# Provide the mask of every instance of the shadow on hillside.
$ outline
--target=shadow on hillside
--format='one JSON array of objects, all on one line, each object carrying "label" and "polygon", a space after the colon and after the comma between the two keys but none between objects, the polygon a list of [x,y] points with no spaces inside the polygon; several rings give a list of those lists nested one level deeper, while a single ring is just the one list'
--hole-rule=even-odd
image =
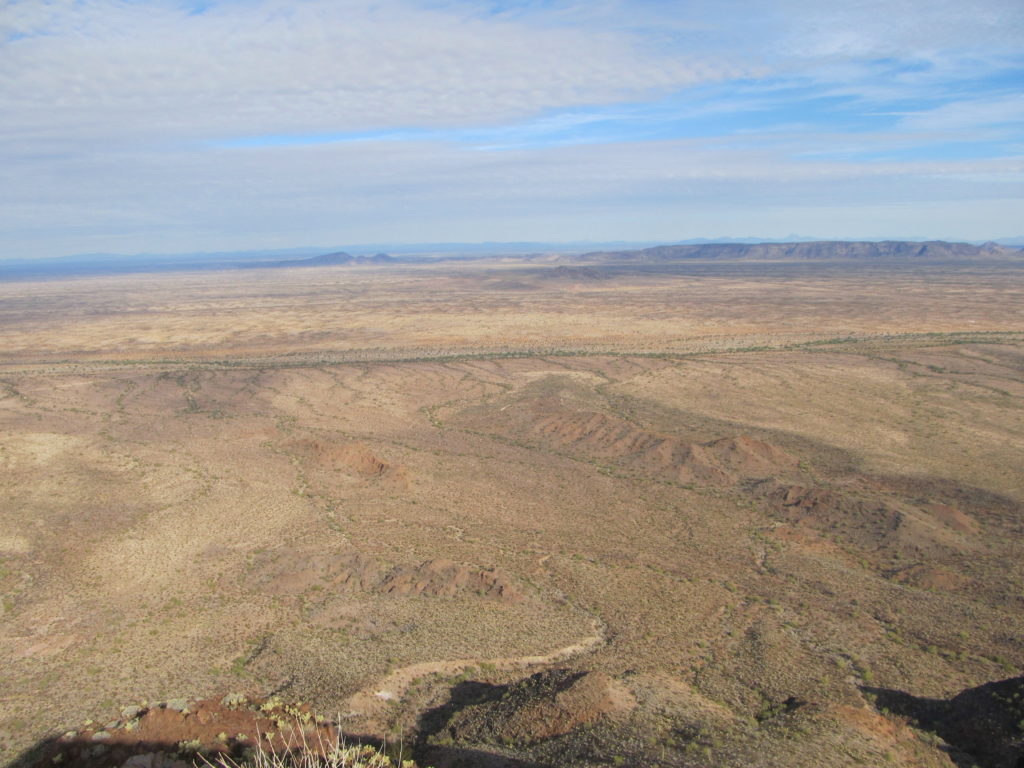
[{"label": "shadow on hillside", "polygon": [[177,763],[178,768],[192,764],[192,758],[179,757],[179,745],[175,743],[152,741],[138,741],[131,744],[108,744],[87,738],[49,737],[23,752],[10,764],[10,768],[112,768],[119,768],[127,763],[136,768],[169,768]]},{"label": "shadow on hillside", "polygon": [[455,714],[466,707],[498,700],[507,692],[508,686],[476,681],[465,681],[459,683],[450,689],[448,701],[441,705],[424,711],[418,719],[417,728],[421,736],[428,737],[439,733],[444,729]]},{"label": "shadow on hillside", "polygon": [[[189,768],[195,764],[205,765],[202,757],[180,754],[178,743],[136,742],[130,745],[109,745],[87,739],[52,737],[42,740],[22,753],[10,764],[10,768],[120,768],[126,765],[130,768]],[[417,764],[422,768],[527,768],[545,768],[536,763],[472,748],[453,746],[430,746],[418,751]],[[368,738],[352,738],[349,743],[361,743],[380,748],[380,743]],[[243,755],[224,752],[225,756],[241,759]],[[217,765],[217,755],[207,755],[210,762]],[[410,758],[407,752],[403,758]]]},{"label": "shadow on hillside", "polygon": [[428,747],[417,753],[416,763],[423,768],[490,768],[548,768],[548,766],[479,749],[456,747]]},{"label": "shadow on hillside", "polygon": [[545,768],[541,764],[519,758],[515,758],[476,747],[461,746],[444,742],[455,734],[445,733],[453,717],[460,711],[468,707],[499,700],[507,693],[509,686],[476,681],[464,681],[450,688],[448,702],[421,713],[416,726],[420,734],[420,743],[414,753],[418,765],[434,768]]},{"label": "shadow on hillside", "polygon": [[1024,740],[1017,720],[1020,713],[1013,711],[1020,696],[1006,696],[1001,692],[1011,686],[1019,689],[1018,679],[985,684],[973,689],[968,689],[949,700],[920,697],[898,690],[864,686],[860,690],[873,697],[877,710],[905,717],[915,727],[938,735],[945,743],[942,748],[959,768],[1024,768]]},{"label": "shadow on hillside", "polygon": [[[199,702],[196,711],[197,725],[190,730],[181,720],[175,720],[176,729],[169,733],[146,728],[135,730],[112,726],[96,734],[89,731],[45,738],[23,752],[10,763],[10,768],[190,768],[194,765],[204,766],[217,765],[226,757],[228,765],[252,756],[252,740],[226,739],[226,733],[214,739],[202,725],[212,722],[201,718],[218,717],[217,710],[204,709],[204,702]],[[397,764],[412,757],[421,768],[544,768],[540,764],[512,755],[502,754],[503,750],[498,745],[458,743],[448,731],[452,717],[467,707],[501,699],[508,687],[475,681],[463,681],[451,688],[446,703],[422,713],[419,719],[416,745],[406,744],[404,750],[391,743],[386,744],[371,736],[347,733],[342,738],[345,746],[367,746],[385,752]],[[261,733],[260,726],[255,721],[243,730],[253,736]],[[265,727],[261,730],[264,736],[274,731]],[[153,711],[163,713],[165,708],[160,704]]]}]

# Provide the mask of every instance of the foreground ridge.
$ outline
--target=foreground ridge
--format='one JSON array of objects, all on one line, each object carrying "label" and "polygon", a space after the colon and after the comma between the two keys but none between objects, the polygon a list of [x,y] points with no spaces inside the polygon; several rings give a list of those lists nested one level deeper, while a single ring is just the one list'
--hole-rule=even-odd
[{"label": "foreground ridge", "polygon": [[335,724],[316,714],[305,703],[287,703],[277,696],[253,697],[234,692],[223,697],[197,700],[180,698],[152,704],[145,703],[123,707],[118,718],[105,724],[87,721],[82,727],[41,743],[14,764],[36,768],[47,766],[105,768],[188,768],[192,766],[238,768],[415,768],[415,763],[382,742],[349,741]]}]

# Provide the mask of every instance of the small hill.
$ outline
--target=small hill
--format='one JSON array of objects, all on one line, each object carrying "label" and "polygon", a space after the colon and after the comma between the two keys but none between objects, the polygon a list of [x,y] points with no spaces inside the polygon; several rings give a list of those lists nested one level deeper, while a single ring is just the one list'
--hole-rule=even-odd
[{"label": "small hill", "polygon": [[739,434],[704,442],[691,441],[678,436],[644,428],[618,416],[593,407],[596,403],[573,399],[578,390],[568,384],[551,383],[553,391],[545,391],[546,382],[538,382],[522,395],[479,409],[466,409],[455,420],[460,425],[490,433],[508,435],[538,447],[591,460],[612,462],[639,475],[658,477],[675,482],[705,485],[732,486],[742,481],[791,476],[798,468],[798,460],[782,449],[749,435]]},{"label": "small hill", "polygon": [[353,256],[344,252],[336,252],[334,253],[324,254],[295,262],[296,265],[307,265],[311,266],[330,265],[351,264],[355,260]]},{"label": "small hill", "polygon": [[498,569],[477,567],[438,558],[415,564],[403,564],[390,567],[356,550],[331,552],[292,547],[282,547],[262,552],[255,556],[245,577],[245,586],[252,591],[281,596],[310,593],[323,600],[341,591],[352,590],[398,596],[419,596],[449,598],[462,595],[504,603],[520,603],[526,598],[515,577]]},{"label": "small hill", "polygon": [[286,450],[297,457],[323,465],[331,469],[344,471],[367,478],[381,477],[400,472],[402,468],[393,466],[376,456],[367,445],[356,442],[338,444],[312,438],[299,438],[285,442],[283,446]]},{"label": "small hill", "polygon": [[[971,537],[978,532],[978,523],[968,513],[944,504],[927,503],[918,505],[883,487],[870,488],[863,480],[838,487],[805,487],[767,479],[752,487],[753,494],[765,502],[771,515],[789,524],[815,529],[843,539],[869,551],[876,551],[884,547],[894,547],[912,553],[970,552],[974,547]],[[899,581],[942,588],[958,584],[958,578],[934,568],[900,568],[889,574]]]},{"label": "small hill", "polygon": [[334,252],[303,259],[294,259],[264,262],[250,262],[240,265],[243,268],[270,268],[303,267],[344,266],[365,265],[380,265],[397,263],[397,259],[385,253],[378,253],[371,256],[363,255],[354,256],[345,252]]}]

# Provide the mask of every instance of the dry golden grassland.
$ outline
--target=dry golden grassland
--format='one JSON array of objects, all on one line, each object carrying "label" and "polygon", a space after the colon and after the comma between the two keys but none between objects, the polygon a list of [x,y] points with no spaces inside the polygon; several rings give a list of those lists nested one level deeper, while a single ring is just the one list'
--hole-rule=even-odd
[{"label": "dry golden grassland", "polygon": [[484,265],[263,270],[101,277],[63,281],[0,283],[0,320],[4,361],[202,359],[376,350],[484,352],[543,348],[633,352],[698,351],[869,334],[1019,330],[1024,322],[1024,295],[1020,265],[883,265],[787,264],[689,265],[690,270],[628,271],[611,279],[576,282],[550,278],[550,268],[488,264]]},{"label": "dry golden grassland", "polygon": [[[666,274],[626,273],[596,282],[549,281],[541,267],[482,264],[391,269],[306,269],[96,278],[0,285],[0,758],[6,764],[37,739],[143,699],[277,692],[341,715],[349,731],[420,739],[420,763],[444,764],[461,754],[517,756],[520,764],[813,765],[826,752],[835,764],[953,765],[940,740],[876,706],[877,689],[941,699],[1024,669],[1024,284],[1017,266],[759,265]],[[552,666],[589,674],[548,701],[541,684],[515,682]],[[509,684],[504,700],[484,695]]]}]

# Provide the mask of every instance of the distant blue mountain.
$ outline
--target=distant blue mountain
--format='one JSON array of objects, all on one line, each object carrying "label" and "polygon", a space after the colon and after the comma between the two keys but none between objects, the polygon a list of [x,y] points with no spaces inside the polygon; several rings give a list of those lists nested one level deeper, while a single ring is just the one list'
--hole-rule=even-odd
[{"label": "distant blue mountain", "polygon": [[465,259],[509,255],[538,258],[547,254],[561,254],[561,260],[580,258],[588,261],[615,259],[635,260],[790,258],[829,258],[908,257],[940,258],[1015,257],[1022,252],[1015,246],[1024,245],[1024,237],[1004,238],[997,243],[974,244],[900,240],[824,241],[794,235],[784,240],[749,238],[689,239],[669,245],[635,241],[551,243],[547,242],[379,244],[330,249],[309,247],[287,249],[173,254],[139,254],[131,255],[98,253],[39,259],[0,259],[0,280],[56,279],[85,276],[182,271],[330,266],[378,265],[427,263],[447,259]]}]

